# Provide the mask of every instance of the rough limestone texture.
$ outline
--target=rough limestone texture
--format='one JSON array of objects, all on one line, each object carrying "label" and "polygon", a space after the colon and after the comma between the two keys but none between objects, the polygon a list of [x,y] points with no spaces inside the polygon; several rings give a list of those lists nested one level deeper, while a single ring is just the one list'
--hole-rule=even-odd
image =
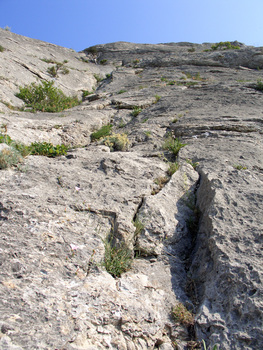
[{"label": "rough limestone texture", "polygon": [[[0,87],[0,133],[9,135],[14,140],[28,145],[32,142],[50,142],[56,145],[65,144],[70,147],[68,154],[54,158],[30,155],[17,165],[0,171],[0,311],[0,349],[13,350],[69,350],[108,349],[131,350],[151,349],[172,350],[201,349],[202,338],[210,349],[215,345],[224,350],[263,349],[262,322],[263,309],[262,294],[263,130],[263,93],[255,89],[258,80],[262,79],[263,49],[235,42],[241,49],[211,50],[211,44],[174,43],[154,45],[143,45],[121,42],[97,46],[78,52],[0,30]],[[59,113],[31,112],[21,111],[24,103],[15,96],[20,87],[41,80],[52,81],[67,95],[81,97],[83,91],[94,92],[84,98],[80,105]],[[112,246],[128,246],[132,260],[131,268],[117,277],[108,273],[103,264],[106,252],[106,241],[110,238]],[[110,123],[120,139],[127,135],[129,143],[117,150],[103,140],[91,141],[91,133]],[[180,302],[194,315],[194,321],[186,322],[174,318],[172,311]],[[169,134],[185,145],[176,155],[163,146]],[[61,62],[70,72],[51,77],[47,69]],[[11,147],[1,143],[0,155]],[[176,160],[177,169],[173,174],[170,169]]]}]

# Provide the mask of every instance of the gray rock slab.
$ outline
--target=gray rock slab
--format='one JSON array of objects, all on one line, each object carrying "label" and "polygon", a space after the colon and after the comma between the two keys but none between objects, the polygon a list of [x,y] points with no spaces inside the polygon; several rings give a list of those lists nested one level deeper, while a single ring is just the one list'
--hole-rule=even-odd
[{"label": "gray rock slab", "polygon": [[[262,74],[262,49],[234,42],[240,50],[211,50],[212,44],[172,43],[153,45],[121,42],[102,45],[77,53],[72,50],[17,35],[0,29],[0,43],[5,49],[0,55],[0,134],[7,134],[15,141],[28,145],[32,142],[50,142],[56,145],[63,143],[70,147],[67,155],[54,158],[28,155],[19,165],[0,171],[0,263],[1,267],[0,292],[0,347],[4,349],[132,349],[187,349],[200,346],[203,338],[208,348],[218,344],[220,349],[262,349],[262,200],[263,176],[262,113],[263,93],[254,88]],[[70,74],[58,73],[54,83],[68,95],[82,95],[82,90],[93,91],[80,105],[59,113],[33,113],[19,111],[11,107],[22,107],[23,103],[14,96],[20,86],[41,80],[52,80],[46,69],[54,64],[42,60],[63,61]],[[124,243],[131,251],[132,267],[116,279],[104,269],[105,241],[110,235],[117,247]],[[110,122],[116,135],[126,134],[130,144],[124,152],[112,152],[102,139],[91,143],[91,133]],[[181,302],[195,317],[192,324],[174,320],[172,309]],[[162,146],[169,134],[186,144],[176,156]],[[178,169],[172,176],[168,171],[174,161],[178,163]],[[137,232],[134,223],[137,219],[142,223],[141,231]],[[140,107],[139,113],[132,113],[134,106]],[[0,149],[14,146],[2,144]]]}]

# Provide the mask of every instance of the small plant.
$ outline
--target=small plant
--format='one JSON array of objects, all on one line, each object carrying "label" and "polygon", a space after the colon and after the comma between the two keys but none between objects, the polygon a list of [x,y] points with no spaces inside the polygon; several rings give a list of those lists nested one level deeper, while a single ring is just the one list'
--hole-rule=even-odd
[{"label": "small plant", "polygon": [[34,142],[29,146],[29,150],[31,155],[41,155],[49,157],[55,157],[68,154],[67,153],[68,147],[63,144],[54,146],[53,144],[45,142]]},{"label": "small plant", "polygon": [[118,247],[116,247],[112,246],[112,239],[110,238],[111,239],[106,239],[104,242],[105,252],[104,259],[102,263],[108,273],[110,273],[114,278],[119,277],[120,277],[122,273],[127,271],[131,266],[132,262],[131,253],[130,251],[125,244],[123,244]]},{"label": "small plant", "polygon": [[194,317],[192,313],[187,310],[185,306],[181,303],[179,303],[173,308],[172,313],[173,317],[175,320],[177,322],[183,325],[188,326],[194,325]]},{"label": "small plant", "polygon": [[235,164],[237,165],[233,165],[234,168],[238,170],[245,170],[248,168],[246,166]]},{"label": "small plant", "polygon": [[94,74],[94,78],[95,78],[98,84],[100,82],[104,79],[103,78],[102,76],[98,74]]},{"label": "small plant", "polygon": [[20,92],[15,95],[24,101],[27,107],[29,107],[32,112],[40,111],[45,112],[59,112],[65,109],[71,108],[81,103],[76,97],[69,97],[65,96],[63,92],[59,89],[53,86],[54,82],[41,81],[40,85],[36,85],[36,83],[23,87],[19,88]]},{"label": "small plant", "polygon": [[211,347],[207,348],[206,345],[205,341],[202,339],[203,347],[204,350],[218,350],[220,349],[216,346],[218,345],[214,345],[211,349]]},{"label": "small plant", "polygon": [[5,31],[9,31],[10,32],[11,31],[11,27],[10,27],[6,25],[4,28]]},{"label": "small plant", "polygon": [[175,85],[176,83],[176,81],[174,80],[172,81],[170,81],[166,84],[169,85]]},{"label": "small plant", "polygon": [[140,113],[142,112],[142,108],[141,108],[138,106],[134,106],[133,109],[132,114],[131,112],[132,116],[137,117],[139,114]]},{"label": "small plant", "polygon": [[69,74],[69,70],[65,67],[64,68],[64,64],[68,62],[68,60],[67,62],[66,60],[62,63],[57,62],[56,65],[56,66],[49,67],[47,70],[48,74],[49,74],[53,77],[57,77],[58,76],[58,72],[61,71],[61,73],[65,75],[68,74]]},{"label": "small plant", "polygon": [[191,53],[195,52],[195,48],[193,47],[187,50],[189,51],[187,52]]},{"label": "small plant", "polygon": [[118,127],[120,128],[124,128],[126,125],[126,123],[121,119],[119,124]]},{"label": "small plant", "polygon": [[175,156],[176,156],[181,148],[186,146],[188,144],[183,144],[179,139],[175,138],[170,134],[166,139],[163,145],[163,149],[171,151]]},{"label": "small plant", "polygon": [[133,224],[135,227],[135,232],[134,234],[136,238],[141,232],[142,232],[144,228],[144,225],[137,217],[134,222],[133,220]]},{"label": "small plant", "polygon": [[153,103],[157,103],[161,98],[161,96],[157,95],[153,96],[155,97],[155,102]]},{"label": "small plant", "polygon": [[122,89],[118,91],[117,94],[122,94],[128,91],[124,89]]},{"label": "small plant", "polygon": [[177,162],[169,162],[169,167],[167,171],[167,173],[170,177],[171,176],[179,169],[179,163]]},{"label": "small plant", "polygon": [[196,168],[199,164],[198,162],[194,162],[190,159],[186,159],[186,162],[191,165],[195,170]]},{"label": "small plant", "polygon": [[111,135],[107,136],[103,139],[102,143],[109,147],[111,151],[123,151],[127,150],[128,147],[130,142],[129,141],[127,134],[123,133],[124,134],[118,134],[112,133]]},{"label": "small plant", "polygon": [[255,88],[257,90],[263,92],[263,83],[260,79],[259,81],[258,79],[257,84]]},{"label": "small plant", "polygon": [[224,42],[220,42],[213,45],[211,47],[212,50],[223,50],[236,49],[240,49],[240,47],[236,45],[233,45],[228,41]]},{"label": "small plant", "polygon": [[148,139],[152,134],[152,132],[150,131],[145,131],[144,133]]},{"label": "small plant", "polygon": [[93,91],[83,90],[82,91],[82,98],[84,101],[85,97],[86,97],[94,93]]},{"label": "small plant", "polygon": [[112,77],[112,75],[113,74],[110,73],[106,74],[106,78],[109,79],[113,78]]},{"label": "small plant", "polygon": [[15,149],[11,147],[9,148],[5,148],[1,151],[0,152],[0,169],[5,169],[18,164],[18,163],[22,162],[23,159],[20,153]]},{"label": "small plant", "polygon": [[97,131],[92,133],[91,136],[91,141],[94,141],[100,139],[100,138],[108,136],[111,132],[112,126],[112,124],[108,124],[103,126]]},{"label": "small plant", "polygon": [[97,50],[96,46],[92,46],[88,48],[85,50],[85,51],[93,55],[97,55],[98,54],[98,50]]},{"label": "small plant", "polygon": [[105,65],[107,63],[107,59],[103,59],[99,62],[101,65]]},{"label": "small plant", "polygon": [[5,49],[1,44],[0,46],[0,52],[4,52],[5,50]]}]

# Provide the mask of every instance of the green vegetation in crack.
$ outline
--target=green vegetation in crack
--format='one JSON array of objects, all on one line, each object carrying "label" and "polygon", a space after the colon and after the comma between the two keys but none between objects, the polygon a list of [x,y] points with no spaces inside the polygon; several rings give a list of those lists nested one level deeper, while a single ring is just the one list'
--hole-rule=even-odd
[{"label": "green vegetation in crack", "polygon": [[109,147],[111,151],[125,151],[128,149],[130,142],[126,133],[118,134],[120,133],[112,133],[104,138],[101,142],[103,144]]},{"label": "green vegetation in crack", "polygon": [[81,103],[77,97],[68,97],[59,89],[54,86],[54,81],[41,81],[40,84],[33,83],[24,87],[19,88],[20,92],[15,95],[26,103],[26,108],[31,112],[41,111],[44,112],[53,112],[51,113],[59,112],[63,110],[71,108]]},{"label": "green vegetation in crack", "polygon": [[91,134],[91,141],[95,141],[107,136],[111,133],[112,125],[113,124],[108,124],[103,126],[98,130],[96,131]]},{"label": "green vegetation in crack", "polygon": [[144,224],[137,218],[132,222],[135,227],[135,231],[134,235],[135,237],[139,236],[144,229],[145,225],[144,227]]},{"label": "green vegetation in crack", "polygon": [[255,88],[258,92],[259,91],[263,92],[263,82],[260,80],[258,80]]},{"label": "green vegetation in crack", "polygon": [[172,315],[175,321],[176,322],[182,325],[187,326],[193,326],[195,322],[194,317],[194,315],[189,311],[186,308],[182,303],[178,303],[173,309],[172,311]]},{"label": "green vegetation in crack", "polygon": [[142,111],[142,110],[143,109],[138,106],[134,106],[133,108],[133,112],[132,110],[131,114],[133,117],[137,117]]},{"label": "green vegetation in crack", "polygon": [[169,150],[171,152],[176,156],[181,148],[186,146],[188,144],[184,144],[179,140],[181,139],[175,138],[171,135],[173,134],[169,134],[165,140],[163,145],[163,149],[165,150]]},{"label": "green vegetation in crack", "polygon": [[212,50],[222,50],[239,49],[241,48],[237,45],[233,45],[228,41],[224,41],[226,42],[220,42],[213,45],[211,47]]},{"label": "green vegetation in crack", "polygon": [[104,266],[107,272],[111,274],[114,278],[122,276],[120,275],[125,272],[131,268],[132,263],[132,259],[131,252],[125,244],[123,243],[118,247],[113,246],[113,242],[112,235],[111,233],[104,242],[105,253],[104,254],[104,258],[102,262],[102,266]]},{"label": "green vegetation in crack", "polygon": [[5,50],[5,49],[1,44],[0,46],[0,52],[4,52]]},{"label": "green vegetation in crack", "polygon": [[49,75],[53,77],[57,77],[59,72],[63,74],[64,75],[69,74],[69,69],[64,66],[64,64],[68,62],[66,59],[63,63],[57,62],[55,66],[49,67],[48,67],[47,71]]},{"label": "green vegetation in crack", "polygon": [[0,151],[0,169],[5,169],[18,164],[22,162],[24,157],[31,155],[41,155],[49,157],[55,157],[67,154],[68,147],[63,144],[61,145],[54,145],[50,143],[46,142],[36,142],[32,143],[28,146],[16,141],[12,140],[9,135],[0,133],[0,144],[2,143],[8,146]]}]

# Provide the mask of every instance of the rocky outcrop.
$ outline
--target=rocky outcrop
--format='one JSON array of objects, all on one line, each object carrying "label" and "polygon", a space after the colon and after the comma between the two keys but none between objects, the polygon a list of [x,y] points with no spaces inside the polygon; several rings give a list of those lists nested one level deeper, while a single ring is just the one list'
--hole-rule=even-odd
[{"label": "rocky outcrop", "polygon": [[[248,47],[239,43],[240,49],[211,49],[211,44],[174,43],[154,45],[123,43],[100,45],[87,49],[81,53],[0,30],[0,44],[4,49],[0,54],[0,121],[1,135],[9,135],[11,139],[29,146],[33,142],[49,142],[55,145],[64,144],[69,146],[68,153],[55,158],[29,154],[15,166],[0,170],[0,236],[1,294],[0,349],[40,349],[199,349],[202,341],[212,348],[216,343],[219,349],[260,349],[262,345],[262,218],[263,202],[262,113],[263,93],[255,89],[263,67],[262,48]],[[67,95],[76,95],[83,100],[79,106],[56,113],[22,111],[23,102],[15,96],[20,86],[41,80],[52,81]],[[119,270],[127,252],[131,267],[121,274],[110,274],[105,267],[110,245],[114,249],[125,248],[119,259]],[[112,125],[112,138],[96,140],[91,134],[108,123]],[[60,70],[52,77],[49,68],[59,63],[69,72]],[[0,154],[13,146],[1,143]],[[187,318],[188,309],[193,316]],[[176,315],[178,304],[181,311]]]}]

